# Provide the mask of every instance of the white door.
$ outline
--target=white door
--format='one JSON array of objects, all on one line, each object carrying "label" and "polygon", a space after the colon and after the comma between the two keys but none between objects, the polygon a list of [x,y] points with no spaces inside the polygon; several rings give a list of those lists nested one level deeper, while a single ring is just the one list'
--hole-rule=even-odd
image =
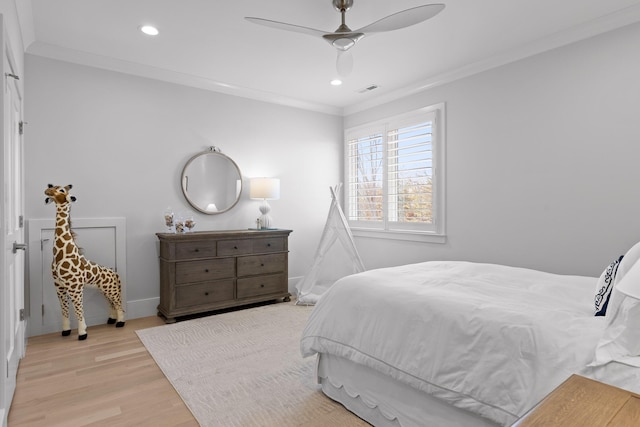
[{"label": "white door", "polygon": [[3,113],[2,117],[3,139],[3,147],[1,160],[3,181],[2,190],[2,230],[0,239],[4,251],[0,263],[1,296],[0,301],[0,332],[2,336],[1,348],[4,358],[2,372],[1,403],[0,410],[3,416],[3,425],[6,424],[7,416],[15,388],[18,365],[25,352],[24,289],[25,250],[23,221],[24,203],[24,186],[22,132],[22,96],[19,85],[19,77],[15,74],[8,42],[1,24],[0,26],[1,41],[3,61],[2,71],[3,83]]}]

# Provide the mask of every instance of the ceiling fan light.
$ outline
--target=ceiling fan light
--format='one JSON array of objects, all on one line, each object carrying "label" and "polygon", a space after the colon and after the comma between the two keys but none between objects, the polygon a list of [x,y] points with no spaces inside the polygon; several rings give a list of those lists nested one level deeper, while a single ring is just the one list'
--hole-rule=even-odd
[{"label": "ceiling fan light", "polygon": [[340,38],[333,40],[332,45],[336,48],[340,50],[345,51],[352,47],[354,44],[355,46],[355,40],[354,40],[350,38]]}]

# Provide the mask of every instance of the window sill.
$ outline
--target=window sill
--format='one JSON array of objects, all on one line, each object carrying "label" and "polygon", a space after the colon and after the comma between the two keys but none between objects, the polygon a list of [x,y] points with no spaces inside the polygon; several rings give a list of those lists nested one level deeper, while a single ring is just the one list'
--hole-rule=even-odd
[{"label": "window sill", "polygon": [[400,231],[394,230],[394,231],[370,229],[358,228],[351,228],[352,236],[357,237],[383,239],[406,241],[411,241],[429,243],[435,243],[442,244],[446,243],[446,234],[439,234],[428,232],[404,231]]}]

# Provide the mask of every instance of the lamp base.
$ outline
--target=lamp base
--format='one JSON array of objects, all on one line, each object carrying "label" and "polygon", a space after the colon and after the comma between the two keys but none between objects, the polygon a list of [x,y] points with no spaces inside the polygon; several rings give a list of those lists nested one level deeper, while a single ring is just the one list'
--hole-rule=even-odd
[{"label": "lamp base", "polygon": [[262,214],[259,218],[259,229],[268,229],[273,228],[273,221],[269,213],[271,208],[267,201],[268,200],[263,200],[263,202],[259,208],[259,209]]},{"label": "lamp base", "polygon": [[259,218],[260,222],[260,228],[263,229],[268,229],[273,228],[273,222],[272,217],[266,214],[264,214]]}]

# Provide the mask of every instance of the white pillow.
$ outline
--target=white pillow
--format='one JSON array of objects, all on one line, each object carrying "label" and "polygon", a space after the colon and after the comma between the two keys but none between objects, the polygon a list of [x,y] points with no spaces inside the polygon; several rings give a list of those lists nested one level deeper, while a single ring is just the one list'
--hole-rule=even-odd
[{"label": "white pillow", "polygon": [[592,366],[604,365],[609,362],[614,361],[634,366],[640,367],[640,300],[618,291],[618,285],[629,281],[640,282],[640,262],[628,266],[621,279],[620,272],[626,259],[626,254],[619,268],[606,316],[607,324],[602,337],[596,347],[595,356]]},{"label": "white pillow", "polygon": [[595,305],[595,316],[602,316],[606,315],[607,310],[612,291],[614,287],[615,282],[621,261],[623,260],[624,256],[621,256],[615,260],[604,270],[596,284]]},{"label": "white pillow", "polygon": [[625,255],[618,268],[615,281],[614,286],[619,283],[626,274],[637,262],[640,258],[640,242],[638,242],[627,251]]},{"label": "white pillow", "polygon": [[638,242],[627,251],[622,257],[618,259],[619,263],[613,272],[613,281],[606,282],[608,270],[614,265],[615,261],[602,273],[596,285],[595,308],[595,316],[606,315],[606,312],[610,312],[612,303],[611,298],[612,291],[622,280],[627,273],[640,259],[640,242]]}]

